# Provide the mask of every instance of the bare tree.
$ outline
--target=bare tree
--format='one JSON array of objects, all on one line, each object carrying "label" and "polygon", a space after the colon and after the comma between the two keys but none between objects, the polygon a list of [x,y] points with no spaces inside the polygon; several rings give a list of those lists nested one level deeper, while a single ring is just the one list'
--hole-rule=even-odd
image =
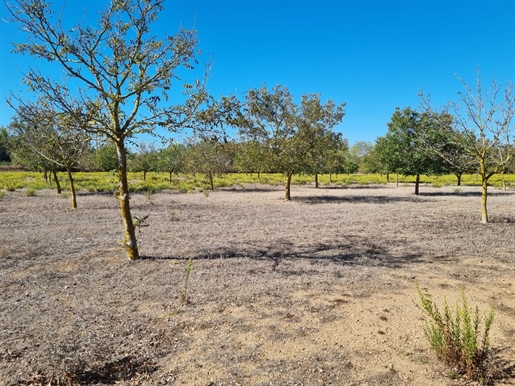
[{"label": "bare tree", "polygon": [[159,38],[153,35],[152,28],[163,8],[163,0],[112,0],[104,12],[100,12],[96,26],[86,26],[82,22],[69,27],[63,24],[63,13],[57,15],[46,0],[16,0],[14,4],[9,6],[13,21],[17,22],[26,36],[27,42],[15,44],[15,52],[26,54],[57,64],[68,79],[64,84],[31,67],[25,75],[25,82],[30,89],[48,98],[54,109],[74,119],[83,131],[101,138],[106,138],[115,144],[118,158],[119,202],[125,234],[124,245],[130,260],[138,259],[139,255],[133,221],[131,216],[127,175],[126,140],[140,133],[156,134],[156,129],[160,127],[174,131],[179,130],[194,113],[204,98],[205,73],[202,80],[196,80],[191,84],[183,84],[180,95],[174,98],[175,105],[168,100],[172,86],[182,81],[178,74],[180,68],[193,69],[197,62],[197,31],[180,28],[175,35]]},{"label": "bare tree", "polygon": [[[476,165],[482,180],[481,223],[488,223],[487,199],[488,181],[494,174],[503,172],[515,156],[515,129],[513,125],[515,112],[515,97],[512,83],[508,83],[504,86],[492,80],[490,87],[485,91],[482,87],[480,74],[478,69],[475,89],[470,87],[464,80],[458,77],[465,88],[465,92],[460,92],[460,102],[449,102],[443,109],[443,114],[436,114],[445,119],[439,120],[439,127],[448,133],[453,145],[458,147],[465,153],[475,160]],[[431,105],[430,98],[426,95],[421,94],[422,105],[425,110],[432,113],[435,111]],[[450,125],[447,118],[450,114],[455,118]],[[456,162],[450,157],[445,158],[450,163]]]}]

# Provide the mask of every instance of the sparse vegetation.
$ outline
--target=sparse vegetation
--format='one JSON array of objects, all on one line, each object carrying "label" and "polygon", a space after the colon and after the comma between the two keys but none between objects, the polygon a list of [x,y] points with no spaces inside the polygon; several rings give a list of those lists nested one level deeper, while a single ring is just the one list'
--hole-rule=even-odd
[{"label": "sparse vegetation", "polygon": [[37,189],[31,186],[30,186],[26,189],[26,193],[27,197],[31,197],[36,195]]},{"label": "sparse vegetation", "polygon": [[461,291],[461,302],[456,303],[454,315],[446,299],[444,302],[444,308],[441,312],[436,303],[429,294],[424,294],[417,283],[417,288],[419,299],[418,307],[430,318],[431,322],[425,322],[423,329],[425,336],[436,353],[438,357],[448,365],[453,378],[463,375],[470,379],[486,385],[491,375],[491,359],[490,330],[494,320],[494,312],[493,305],[488,315],[484,319],[484,330],[480,332],[480,327],[482,320],[477,305],[473,311],[469,306],[464,290]]},{"label": "sparse vegetation", "polygon": [[191,256],[188,260],[187,265],[185,271],[185,276],[184,283],[183,287],[181,291],[181,302],[184,306],[188,304],[188,299],[187,292],[189,279],[193,268],[193,259]]},{"label": "sparse vegetation", "polygon": [[141,216],[136,215],[133,219],[133,224],[135,228],[137,231],[137,237],[139,238],[141,235],[141,228],[146,227],[150,226],[149,225],[147,222],[149,215]]}]

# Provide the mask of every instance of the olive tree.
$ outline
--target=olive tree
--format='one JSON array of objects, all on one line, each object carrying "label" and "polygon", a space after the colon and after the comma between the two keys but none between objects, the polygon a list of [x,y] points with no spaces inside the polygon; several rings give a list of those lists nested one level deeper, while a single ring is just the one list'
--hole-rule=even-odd
[{"label": "olive tree", "polygon": [[126,141],[139,133],[156,133],[156,129],[160,127],[174,131],[180,129],[202,102],[204,95],[204,80],[196,80],[190,84],[184,84],[171,103],[169,99],[172,86],[182,82],[180,69],[193,69],[197,62],[197,31],[180,28],[175,35],[156,36],[152,29],[163,9],[164,0],[112,0],[99,15],[96,25],[87,26],[81,21],[73,25],[65,24],[63,20],[71,20],[60,12],[58,16],[47,0],[15,0],[13,5],[8,5],[12,20],[18,23],[26,38],[26,42],[15,44],[15,52],[27,54],[57,65],[68,79],[64,82],[59,82],[62,76],[55,79],[35,68],[30,68],[25,74],[25,82],[31,90],[48,98],[56,111],[67,114],[79,123],[82,130],[100,138],[106,138],[116,145],[118,164],[118,196],[125,235],[124,244],[130,260],[138,259],[139,255],[134,225],[130,210],[126,152]]},{"label": "olive tree", "polygon": [[[441,110],[440,117],[454,117],[450,125],[447,119],[440,119],[438,122],[440,129],[446,132],[454,145],[474,160],[482,181],[481,214],[481,223],[488,223],[487,199],[488,195],[488,181],[494,174],[503,172],[514,158],[515,154],[515,130],[514,126],[515,106],[514,107],[515,97],[512,83],[508,83],[504,86],[493,80],[487,90],[483,90],[480,74],[478,70],[475,87],[470,87],[463,79],[459,78],[465,90],[459,93],[460,97],[458,102],[450,102]],[[428,113],[439,112],[431,105],[429,96],[421,94],[422,105]],[[448,162],[454,162],[448,156]]]}]

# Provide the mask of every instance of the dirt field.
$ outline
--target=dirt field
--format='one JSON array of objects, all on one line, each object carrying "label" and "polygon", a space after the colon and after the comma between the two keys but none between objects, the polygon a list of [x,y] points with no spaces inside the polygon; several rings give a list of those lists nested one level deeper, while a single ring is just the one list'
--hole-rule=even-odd
[{"label": "dirt field", "polygon": [[[420,196],[413,196],[413,186],[354,186],[335,188],[293,187],[292,202],[284,202],[282,188],[256,185],[204,194],[155,193],[150,199],[141,193],[132,197],[133,215],[150,215],[139,238],[142,260],[130,263],[116,241],[123,236],[117,203],[113,195],[79,193],[77,210],[70,209],[70,200],[59,197],[52,191],[38,191],[36,196],[27,198],[24,191],[6,192],[0,203],[0,385],[9,385],[301,385],[451,385],[464,383],[447,377],[448,372],[436,359],[421,331],[423,315],[413,302],[417,297],[415,281],[441,304],[445,295],[452,305],[464,287],[470,303],[486,313],[492,303],[497,311],[492,333],[497,371],[492,384],[515,386],[515,190],[505,192],[492,188],[489,200],[490,225],[481,225],[479,187],[464,187],[456,194],[453,187],[434,188],[422,185]],[[189,305],[180,304],[187,258],[195,259],[187,290]]]}]

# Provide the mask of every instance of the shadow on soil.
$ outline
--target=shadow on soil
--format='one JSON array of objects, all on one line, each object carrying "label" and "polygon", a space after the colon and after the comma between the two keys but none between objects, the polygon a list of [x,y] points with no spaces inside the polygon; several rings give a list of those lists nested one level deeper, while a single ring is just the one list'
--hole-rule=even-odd
[{"label": "shadow on soil", "polygon": [[[286,274],[300,274],[304,273],[291,271],[291,264],[289,270],[281,270],[282,263],[300,261],[310,261],[312,265],[328,262],[345,265],[376,267],[401,268],[407,264],[426,263],[430,260],[446,261],[450,258],[444,256],[434,256],[430,258],[425,254],[418,251],[400,256],[392,255],[386,246],[380,245],[359,236],[348,236],[345,242],[340,241],[311,243],[307,245],[300,245],[289,240],[278,240],[268,245],[236,244],[210,251],[206,251],[193,257],[194,260],[226,259],[247,259],[268,260],[272,262],[272,270],[282,272]],[[168,260],[185,259],[172,256],[168,257],[158,257],[146,256],[141,259],[156,260]]]},{"label": "shadow on soil", "polygon": [[[461,196],[466,197],[481,197],[482,194],[481,191],[476,191],[472,192],[422,192],[418,195],[423,196],[433,197],[452,196],[457,197]],[[509,191],[496,191],[492,192],[488,191],[488,197],[495,196],[515,195],[515,192]]]},{"label": "shadow on soil", "polygon": [[416,196],[409,197],[395,196],[367,196],[363,195],[341,196],[325,195],[327,196],[317,196],[295,197],[292,199],[296,202],[311,204],[338,203],[359,203],[368,204],[372,203],[377,204],[385,204],[399,202],[421,202],[428,201]]}]

